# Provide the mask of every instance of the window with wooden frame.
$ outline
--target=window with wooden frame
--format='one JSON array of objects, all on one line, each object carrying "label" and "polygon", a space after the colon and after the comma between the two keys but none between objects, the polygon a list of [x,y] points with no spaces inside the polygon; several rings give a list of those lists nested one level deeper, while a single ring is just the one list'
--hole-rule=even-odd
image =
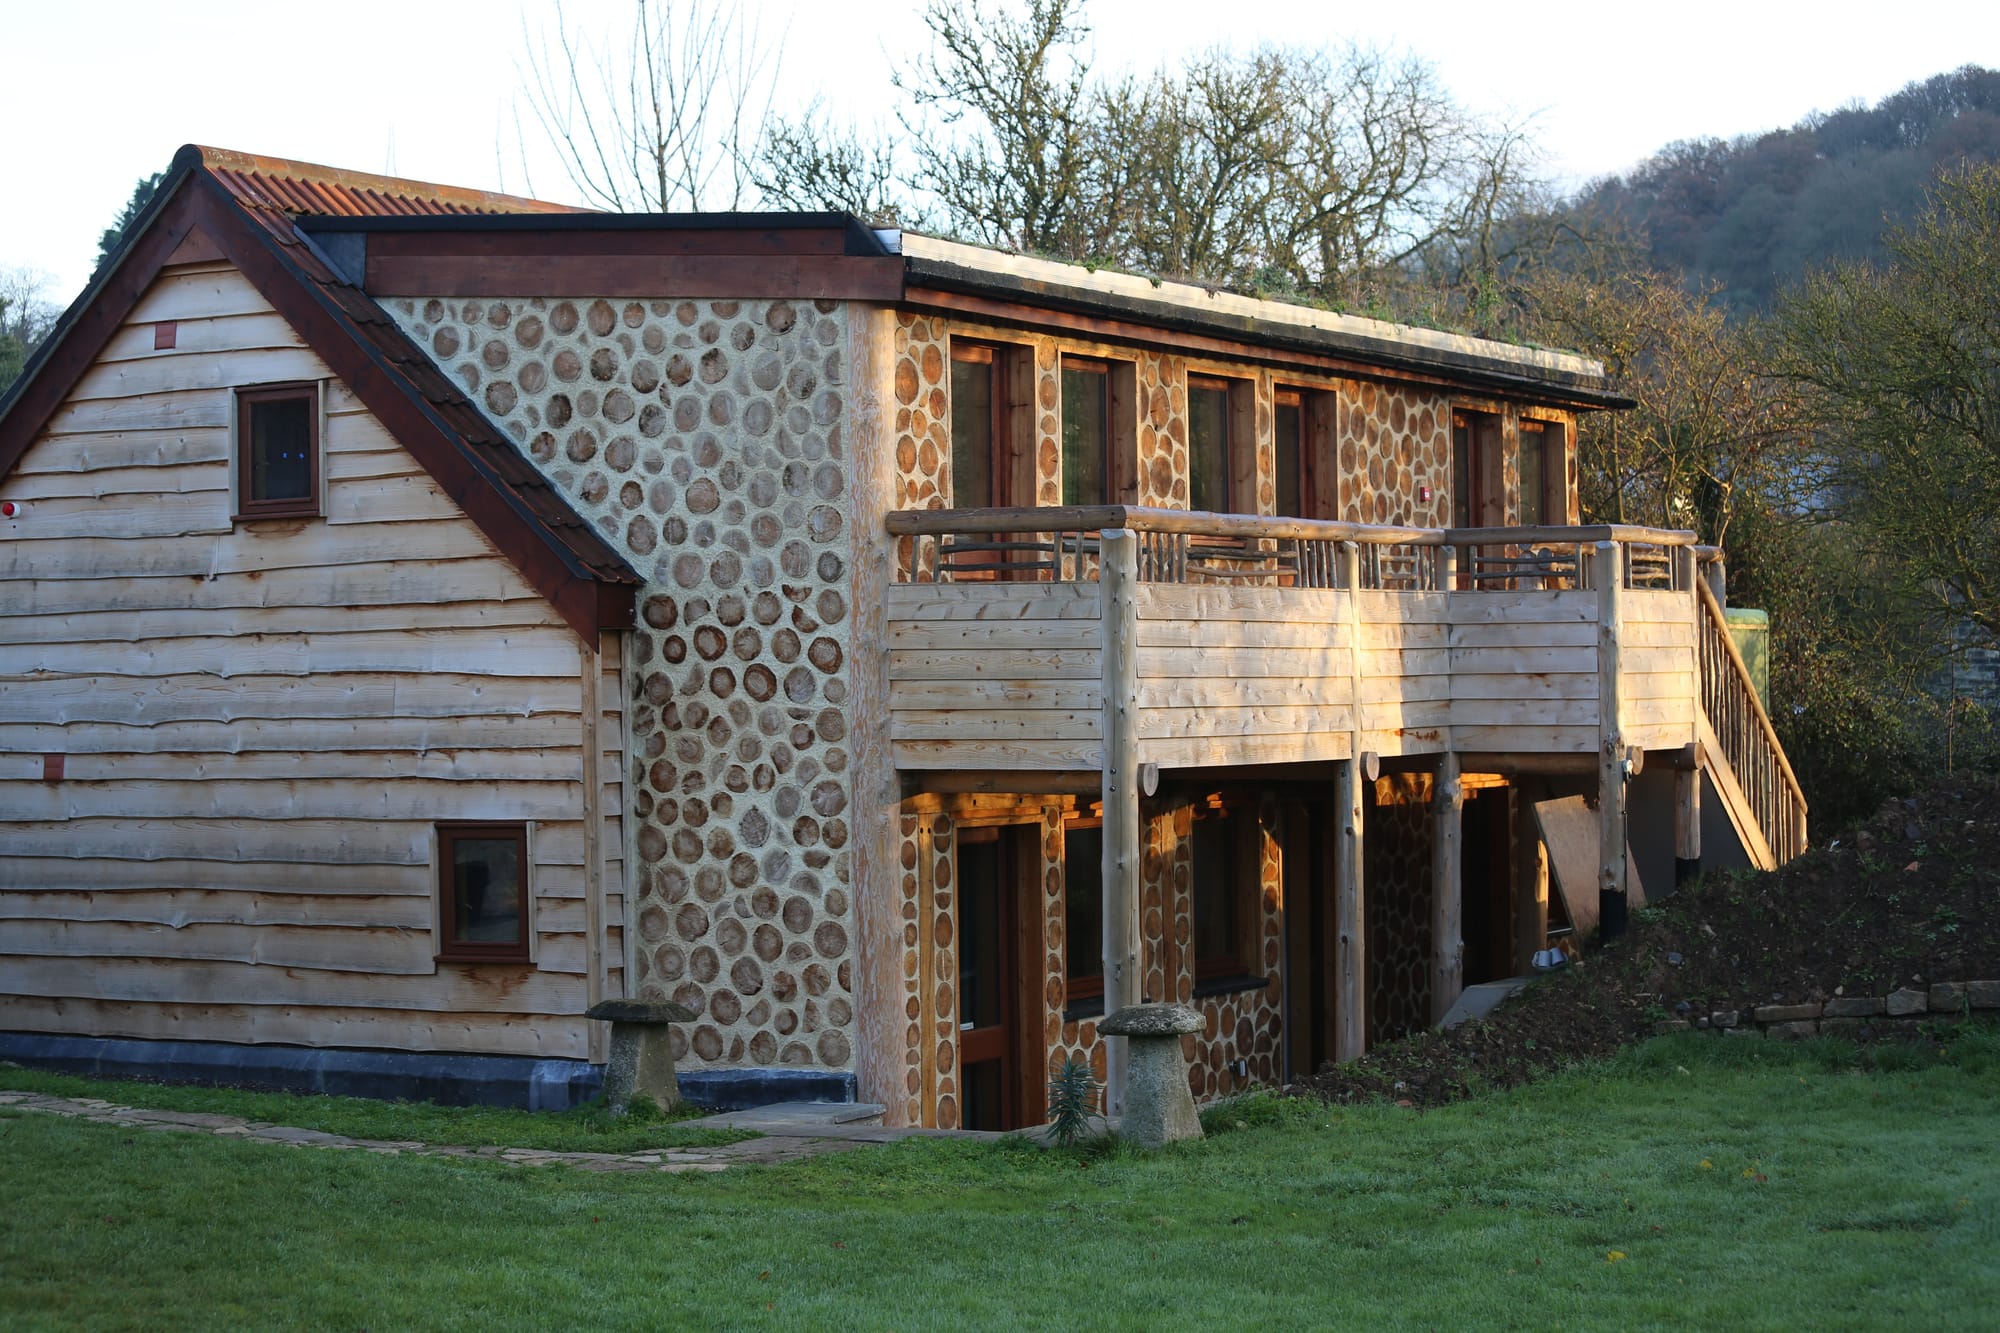
[{"label": "window with wooden frame", "polygon": [[1257,510],[1255,387],[1252,382],[1191,374],[1188,380],[1188,418],[1190,506],[1195,511],[1255,514]]},{"label": "window with wooden frame", "polygon": [[1217,809],[1197,811],[1191,835],[1191,885],[1192,939],[1197,983],[1244,977],[1252,972],[1259,870],[1256,854],[1256,820],[1248,815]]},{"label": "window with wooden frame", "polygon": [[1065,506],[1090,506],[1110,504],[1111,449],[1110,368],[1106,362],[1064,357],[1061,372],[1061,499]]},{"label": "window with wooden frame", "polygon": [[493,822],[449,822],[436,825],[439,880],[439,961],[488,962],[529,962],[531,956],[527,840],[526,824]]},{"label": "window with wooden frame", "polygon": [[1505,525],[1505,498],[1501,481],[1501,418],[1497,413],[1455,408],[1452,414],[1453,526],[1462,528],[1497,527]]},{"label": "window with wooden frame", "polygon": [[1519,422],[1519,523],[1524,526],[1565,525],[1568,517],[1568,462],[1567,431],[1564,423],[1523,417]]},{"label": "window with wooden frame", "polygon": [[320,450],[320,389],[317,383],[295,383],[240,390],[236,396],[236,518],[247,519],[317,516],[322,512]]},{"label": "window with wooden frame", "polygon": [[1103,838],[1101,822],[1077,821],[1064,824],[1063,874],[1064,878],[1064,945],[1066,1004],[1075,1008],[1093,1000],[1101,1003],[1103,992],[1103,889],[1102,870]]},{"label": "window with wooden frame", "polygon": [[1033,461],[1032,352],[1030,348],[953,339],[951,349],[951,504],[953,508],[1015,507],[1034,503]]},{"label": "window with wooden frame", "polygon": [[1279,387],[1274,393],[1274,416],[1275,515],[1326,521],[1339,518],[1335,395],[1327,391]]}]

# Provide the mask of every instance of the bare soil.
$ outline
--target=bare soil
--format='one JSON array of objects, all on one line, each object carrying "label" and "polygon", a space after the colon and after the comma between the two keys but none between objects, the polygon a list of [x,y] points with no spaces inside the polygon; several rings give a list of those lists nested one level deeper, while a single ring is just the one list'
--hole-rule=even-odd
[{"label": "bare soil", "polygon": [[1626,939],[1589,951],[1566,970],[1537,981],[1487,1019],[1378,1046],[1359,1061],[1328,1067],[1293,1090],[1338,1101],[1387,1098],[1417,1106],[1446,1103],[1484,1088],[1513,1086],[1577,1061],[1606,1055],[1650,1035],[1663,1020],[1758,1007],[1848,996],[1874,996],[1934,982],[2000,979],[2000,777],[1972,773],[1941,777],[1909,798],[1887,802],[1859,828],[1817,833],[1817,847],[1775,873],[1713,873],[1637,914]]}]

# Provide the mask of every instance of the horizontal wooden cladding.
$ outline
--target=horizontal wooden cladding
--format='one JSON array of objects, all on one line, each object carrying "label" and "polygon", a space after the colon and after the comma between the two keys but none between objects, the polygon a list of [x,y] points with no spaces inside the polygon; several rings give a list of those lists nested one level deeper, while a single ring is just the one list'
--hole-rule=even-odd
[{"label": "horizontal wooden cladding", "polygon": [[1101,619],[1101,597],[1096,584],[968,583],[960,584],[893,584],[887,589],[886,618],[892,622],[901,620],[934,621],[1084,620],[1095,623]]},{"label": "horizontal wooden cladding", "polygon": [[899,258],[835,255],[678,255],[672,254],[546,255],[380,254],[371,238],[364,289],[376,297],[472,296],[477,297],[564,297],[581,293],[690,299],[755,299],[896,301],[903,295],[903,267]]},{"label": "horizontal wooden cladding", "polygon": [[[400,894],[308,894],[278,889],[213,889],[106,888],[93,884],[68,889],[18,890],[0,893],[0,921],[125,922],[178,929],[193,925],[345,927],[423,933],[428,940],[433,915],[432,894],[426,888]],[[533,922],[544,935],[573,935],[584,930],[584,904],[579,899],[537,899]],[[622,925],[622,894],[608,897],[608,925]]]},{"label": "horizontal wooden cladding", "polygon": [[1096,769],[1102,766],[1103,748],[1098,740],[1032,740],[972,738],[961,729],[958,739],[936,740],[895,740],[891,746],[895,766],[902,769],[993,770],[1053,770]]},{"label": "horizontal wooden cladding", "polygon": [[[233,817],[190,815],[172,818],[91,816],[64,820],[26,820],[0,825],[10,862],[15,858],[70,858],[98,861],[256,863],[293,866],[292,890],[320,892],[322,886],[352,882],[356,867],[428,866],[435,825],[431,819],[383,819],[309,818],[260,820]],[[538,825],[534,835],[534,855],[538,868],[553,865],[582,866],[583,832],[580,822]],[[521,818],[510,809],[505,813],[489,813],[469,800],[451,818]],[[553,886],[538,877],[535,887],[538,895],[548,894]],[[606,837],[617,837],[615,820],[607,819]],[[363,881],[380,884],[386,876]]]},{"label": "horizontal wooden cladding", "polygon": [[255,1006],[314,1006],[375,1008],[447,1013],[581,1014],[585,1006],[583,976],[540,971],[531,965],[440,965],[435,975],[398,975],[367,971],[335,971],[205,959],[92,958],[86,968],[75,959],[11,954],[0,944],[0,994],[142,1002],[221,1003]]},{"label": "horizontal wooden cladding", "polygon": [[578,1060],[587,1056],[587,1025],[580,1015],[454,1014],[406,1010],[320,1007],[298,1011],[265,1005],[112,1001],[76,998],[0,996],[0,1029],[141,1038],[428,1051],[458,1051]]},{"label": "horizontal wooden cladding", "polygon": [[[8,681],[0,693],[0,723],[67,725],[82,722],[154,726],[190,721],[229,722],[260,718],[276,723],[299,719],[326,719],[322,744],[305,747],[338,750],[375,747],[355,740],[369,734],[372,719],[430,724],[504,714],[524,720],[553,711],[580,716],[580,694],[574,678],[489,676],[442,669],[409,676],[369,672],[310,675],[239,675],[172,674],[156,677],[77,674],[72,676]],[[388,748],[452,748],[447,727],[431,732],[435,739],[420,746],[393,741]]]},{"label": "horizontal wooden cladding", "polygon": [[34,643],[0,646],[0,678],[41,676],[157,679],[163,676],[209,676],[219,681],[237,677],[305,677],[445,671],[467,676],[552,677],[576,661],[575,643],[565,627],[517,626],[472,632],[448,630],[392,630],[345,633],[329,630],[157,639],[134,643]]}]

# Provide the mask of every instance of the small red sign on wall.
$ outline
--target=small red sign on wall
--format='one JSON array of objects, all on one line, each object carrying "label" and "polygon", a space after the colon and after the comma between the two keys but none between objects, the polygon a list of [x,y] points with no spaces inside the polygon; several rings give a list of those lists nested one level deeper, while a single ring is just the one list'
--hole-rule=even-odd
[{"label": "small red sign on wall", "polygon": [[63,782],[65,771],[65,758],[63,754],[49,753],[43,755],[43,782],[51,784]]},{"label": "small red sign on wall", "polygon": [[177,342],[177,323],[173,321],[161,321],[154,324],[154,350],[175,349]]}]

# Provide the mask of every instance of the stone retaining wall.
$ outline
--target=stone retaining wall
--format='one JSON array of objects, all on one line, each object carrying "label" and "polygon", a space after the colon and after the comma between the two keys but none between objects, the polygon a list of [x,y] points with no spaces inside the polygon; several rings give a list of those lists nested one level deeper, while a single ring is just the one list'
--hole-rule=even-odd
[{"label": "stone retaining wall", "polygon": [[1918,1036],[1922,1024],[1941,1019],[1949,1021],[1972,1013],[2000,1011],[2000,980],[1933,984],[1926,990],[1906,987],[1879,997],[1837,997],[1821,1002],[1762,1006],[1749,1010],[1718,1010],[1702,1016],[1666,1020],[1655,1024],[1655,1034],[1689,1031],[1706,1031],[1734,1037],[1800,1039],[1824,1035],[1868,1040]]}]

